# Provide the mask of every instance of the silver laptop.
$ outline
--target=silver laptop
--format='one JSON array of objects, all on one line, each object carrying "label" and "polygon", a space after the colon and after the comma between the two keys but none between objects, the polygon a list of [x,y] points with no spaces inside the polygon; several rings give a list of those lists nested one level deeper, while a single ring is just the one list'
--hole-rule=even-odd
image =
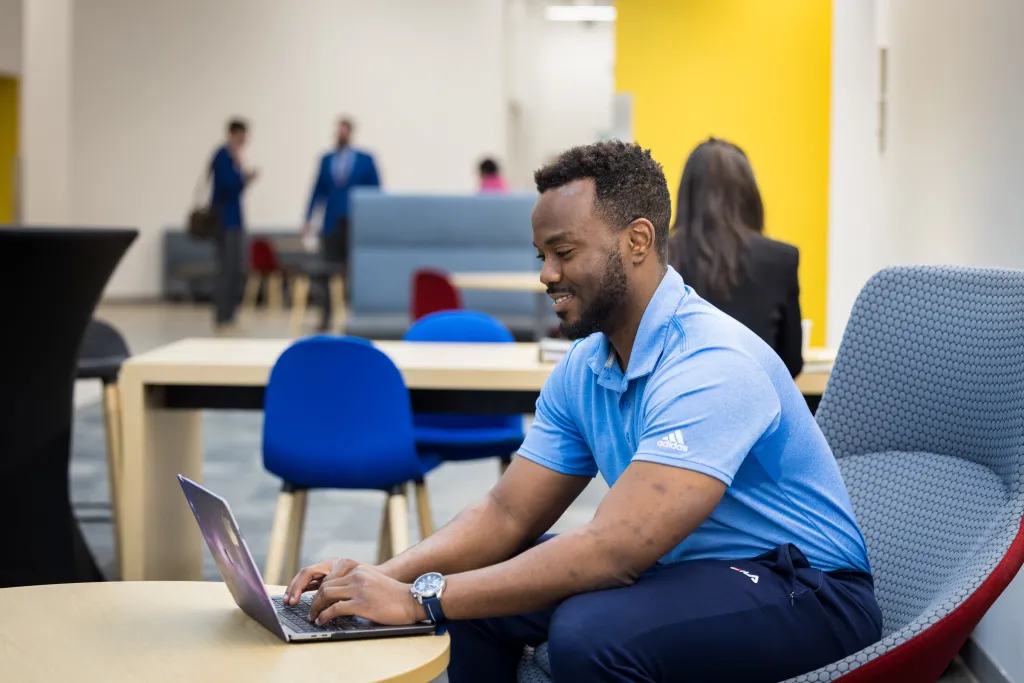
[{"label": "silver laptop", "polygon": [[218,568],[235,602],[245,613],[286,642],[305,642],[319,640],[336,640],[434,634],[437,626],[428,623],[400,626],[381,625],[358,617],[341,617],[319,626],[307,620],[313,595],[307,592],[296,606],[283,604],[283,596],[270,596],[233,515],[226,501],[202,486],[178,474],[180,484]]}]

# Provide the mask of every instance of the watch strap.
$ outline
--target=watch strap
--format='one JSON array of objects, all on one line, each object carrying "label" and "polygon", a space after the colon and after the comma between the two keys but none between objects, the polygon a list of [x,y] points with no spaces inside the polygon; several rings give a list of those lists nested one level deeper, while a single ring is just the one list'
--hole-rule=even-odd
[{"label": "watch strap", "polygon": [[441,606],[441,601],[437,596],[423,597],[422,602],[428,617],[432,623],[440,625],[444,623],[446,619]]}]

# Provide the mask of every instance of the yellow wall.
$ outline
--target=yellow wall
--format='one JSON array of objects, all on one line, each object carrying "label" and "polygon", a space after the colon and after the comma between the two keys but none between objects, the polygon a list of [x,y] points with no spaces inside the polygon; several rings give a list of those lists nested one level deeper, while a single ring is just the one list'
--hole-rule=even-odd
[{"label": "yellow wall", "polygon": [[825,324],[831,21],[831,0],[617,0],[616,90],[633,94],[634,136],[665,168],[674,202],[683,165],[691,149],[710,135],[729,139],[744,148],[751,160],[765,201],[767,235],[799,246],[801,253],[800,275],[803,315],[814,320],[812,344],[824,343]]},{"label": "yellow wall", "polygon": [[17,156],[18,140],[18,83],[16,79],[0,76],[0,224],[13,222],[15,205],[14,160]]}]

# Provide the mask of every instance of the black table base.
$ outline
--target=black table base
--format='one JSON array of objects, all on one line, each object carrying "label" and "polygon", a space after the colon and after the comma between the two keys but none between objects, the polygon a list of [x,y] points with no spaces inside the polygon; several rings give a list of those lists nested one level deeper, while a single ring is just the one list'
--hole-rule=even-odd
[{"label": "black table base", "polygon": [[[411,389],[410,396],[413,411],[419,413],[502,414],[530,414],[534,413],[539,391],[506,391]],[[264,386],[165,385],[148,387],[153,405],[168,409],[201,410],[263,410],[264,400]],[[821,396],[804,396],[811,411],[816,412]]]}]

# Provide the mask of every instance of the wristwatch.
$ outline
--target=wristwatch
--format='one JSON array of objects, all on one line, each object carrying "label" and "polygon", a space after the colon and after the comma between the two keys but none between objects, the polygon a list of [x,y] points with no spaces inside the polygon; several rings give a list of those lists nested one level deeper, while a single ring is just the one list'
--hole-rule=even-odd
[{"label": "wristwatch", "polygon": [[413,584],[410,590],[414,598],[423,605],[430,621],[435,624],[443,624],[446,620],[440,602],[446,583],[444,576],[436,572],[430,572],[419,577]]}]

